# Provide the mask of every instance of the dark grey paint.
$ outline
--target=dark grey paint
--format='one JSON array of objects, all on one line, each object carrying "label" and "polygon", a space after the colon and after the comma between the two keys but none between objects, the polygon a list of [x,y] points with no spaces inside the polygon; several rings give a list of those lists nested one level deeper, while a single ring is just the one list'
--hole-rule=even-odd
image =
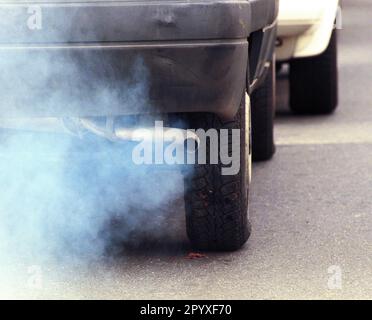
[{"label": "dark grey paint", "polygon": [[[42,83],[40,74],[32,71],[32,62],[43,54],[57,65],[66,56],[78,66],[82,80],[77,89],[67,74],[59,71],[52,81],[48,81],[48,88],[33,88],[32,95],[16,93],[10,97],[0,99],[0,116],[18,115],[43,116],[79,116],[116,115],[147,112],[213,112],[225,117],[232,117],[237,111],[246,83],[248,68],[248,39],[250,34],[271,24],[275,19],[277,11],[277,0],[232,1],[228,0],[209,1],[97,1],[63,2],[59,1],[27,2],[12,1],[0,4],[0,20],[11,21],[0,29],[0,60],[5,61],[13,56],[22,56],[31,61],[20,68],[5,64],[4,71],[0,76],[0,84],[7,85],[21,78],[30,83]],[[100,106],[89,100],[90,79],[94,79],[120,90],[120,84],[130,81],[129,67],[135,58],[142,58],[149,72],[149,100],[152,108],[145,110],[128,106],[124,102],[110,108]],[[43,29],[31,31],[26,27],[28,3],[40,4],[43,15]],[[39,97],[47,91],[57,90],[71,100],[64,105],[38,105],[29,101],[40,101]],[[73,99],[78,96],[85,102],[77,105]],[[260,59],[267,56],[261,52]],[[11,95],[12,88],[6,91]],[[266,43],[267,51],[271,47]]]}]

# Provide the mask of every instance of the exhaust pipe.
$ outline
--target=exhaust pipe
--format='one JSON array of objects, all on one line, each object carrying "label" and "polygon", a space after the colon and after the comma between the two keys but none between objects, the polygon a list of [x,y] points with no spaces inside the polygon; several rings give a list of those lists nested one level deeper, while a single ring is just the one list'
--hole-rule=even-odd
[{"label": "exhaust pipe", "polygon": [[200,143],[198,136],[194,131],[177,128],[163,127],[163,121],[155,121],[155,127],[115,127],[114,118],[106,118],[106,126],[101,126],[90,119],[86,118],[0,118],[0,128],[36,132],[44,132],[70,134],[82,138],[85,132],[89,132],[95,135],[113,142],[117,141],[138,142],[150,142],[154,143],[161,142],[165,144],[175,143],[185,145],[187,151],[196,151]]},{"label": "exhaust pipe", "polygon": [[113,121],[108,121],[105,128],[100,127],[94,122],[88,119],[80,119],[81,124],[84,128],[92,133],[112,141],[118,141],[116,140],[138,142],[145,141],[147,142],[163,140],[164,143],[180,142],[184,143],[188,140],[192,140],[199,145],[199,139],[195,132],[189,130],[167,127],[163,127],[163,121],[155,121],[155,127],[132,127],[134,128],[123,127],[115,128]]}]

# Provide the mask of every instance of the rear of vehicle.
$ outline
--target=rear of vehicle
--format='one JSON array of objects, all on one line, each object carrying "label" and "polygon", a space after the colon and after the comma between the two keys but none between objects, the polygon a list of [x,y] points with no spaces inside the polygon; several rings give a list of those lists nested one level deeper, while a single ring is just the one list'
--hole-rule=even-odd
[{"label": "rear of vehicle", "polygon": [[335,25],[339,11],[339,0],[324,0],[280,0],[278,38],[276,52],[277,60],[281,62],[289,62],[290,68],[290,105],[293,111],[300,113],[331,113],[336,109],[338,100],[337,51],[337,37]]},{"label": "rear of vehicle", "polygon": [[249,223],[247,215],[250,162],[250,105],[248,97],[264,80],[272,62],[278,4],[276,0],[258,0],[150,1],[82,1],[41,0],[35,1],[9,1],[0,3],[0,50],[1,76],[0,123],[9,123],[8,118],[50,119],[84,119],[73,123],[82,124],[104,118],[115,135],[115,119],[126,117],[150,115],[174,125],[169,119],[180,116],[188,129],[239,129],[242,149],[239,155],[240,171],[232,176],[224,176],[220,173],[223,166],[220,158],[217,165],[196,165],[194,176],[185,178],[185,190],[187,226],[190,239],[196,247],[204,249],[233,250],[242,246],[249,237]]}]

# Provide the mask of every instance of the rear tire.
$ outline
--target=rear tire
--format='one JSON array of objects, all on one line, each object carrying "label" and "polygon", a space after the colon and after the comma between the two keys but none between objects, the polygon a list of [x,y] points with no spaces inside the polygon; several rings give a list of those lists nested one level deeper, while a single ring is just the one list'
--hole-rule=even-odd
[{"label": "rear tire", "polygon": [[337,58],[337,35],[336,30],[334,30],[328,47],[325,52],[318,56],[309,58],[297,59],[290,62],[290,106],[292,111],[299,114],[330,114],[336,109],[338,102],[338,81]]},{"label": "rear tire", "polygon": [[276,100],[276,68],[274,58],[273,60],[263,84],[254,91],[251,96],[252,108],[252,153],[253,161],[266,161],[272,158],[275,152],[274,135],[274,120]]},{"label": "rear tire", "polygon": [[[218,130],[229,129],[229,137],[232,129],[240,129],[240,153],[238,161],[240,161],[240,172],[235,175],[222,175],[221,170],[223,166],[219,157],[219,164],[209,164],[209,146],[207,142],[207,165],[195,165],[194,175],[185,177],[185,198],[187,234],[194,248],[201,250],[226,251],[233,251],[242,247],[249,237],[251,229],[248,219],[248,194],[251,170],[250,133],[250,107],[249,98],[244,95],[242,99],[239,112],[232,121],[224,121],[214,114],[190,114],[189,119],[189,127],[191,128],[207,130],[213,128]],[[229,139],[229,155],[232,147],[231,139]]]}]

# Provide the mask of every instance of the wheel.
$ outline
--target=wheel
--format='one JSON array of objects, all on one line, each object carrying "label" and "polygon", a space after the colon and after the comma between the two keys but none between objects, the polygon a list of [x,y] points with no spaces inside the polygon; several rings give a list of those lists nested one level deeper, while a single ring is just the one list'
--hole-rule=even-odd
[{"label": "wheel", "polygon": [[251,96],[252,112],[252,151],[253,161],[265,161],[271,159],[275,152],[274,137],[274,120],[276,100],[276,68],[274,58],[271,63],[269,71],[262,85],[255,90]]},{"label": "wheel", "polygon": [[336,30],[334,30],[328,47],[324,53],[315,57],[300,59],[296,59],[290,62],[290,107],[295,113],[304,114],[330,114],[336,109],[338,102],[338,81],[337,58],[337,35]]},{"label": "wheel", "polygon": [[[228,147],[229,155],[234,156],[233,148],[241,146],[239,152],[235,155],[235,159],[240,166],[239,173],[232,175],[224,175],[221,170],[224,166],[219,154],[217,164],[212,164],[207,160],[211,159],[209,140],[206,146],[206,154],[207,164],[196,164],[192,176],[185,176],[185,201],[187,234],[194,248],[201,250],[226,251],[233,251],[242,247],[249,237],[251,229],[248,218],[248,193],[251,174],[251,156],[250,103],[248,95],[244,95],[241,102],[239,111],[232,121],[224,121],[214,114],[190,114],[189,119],[190,128],[209,130],[216,129],[220,133],[222,129],[229,129],[229,138]],[[238,145],[232,143],[231,129],[239,129],[240,140]]]}]

